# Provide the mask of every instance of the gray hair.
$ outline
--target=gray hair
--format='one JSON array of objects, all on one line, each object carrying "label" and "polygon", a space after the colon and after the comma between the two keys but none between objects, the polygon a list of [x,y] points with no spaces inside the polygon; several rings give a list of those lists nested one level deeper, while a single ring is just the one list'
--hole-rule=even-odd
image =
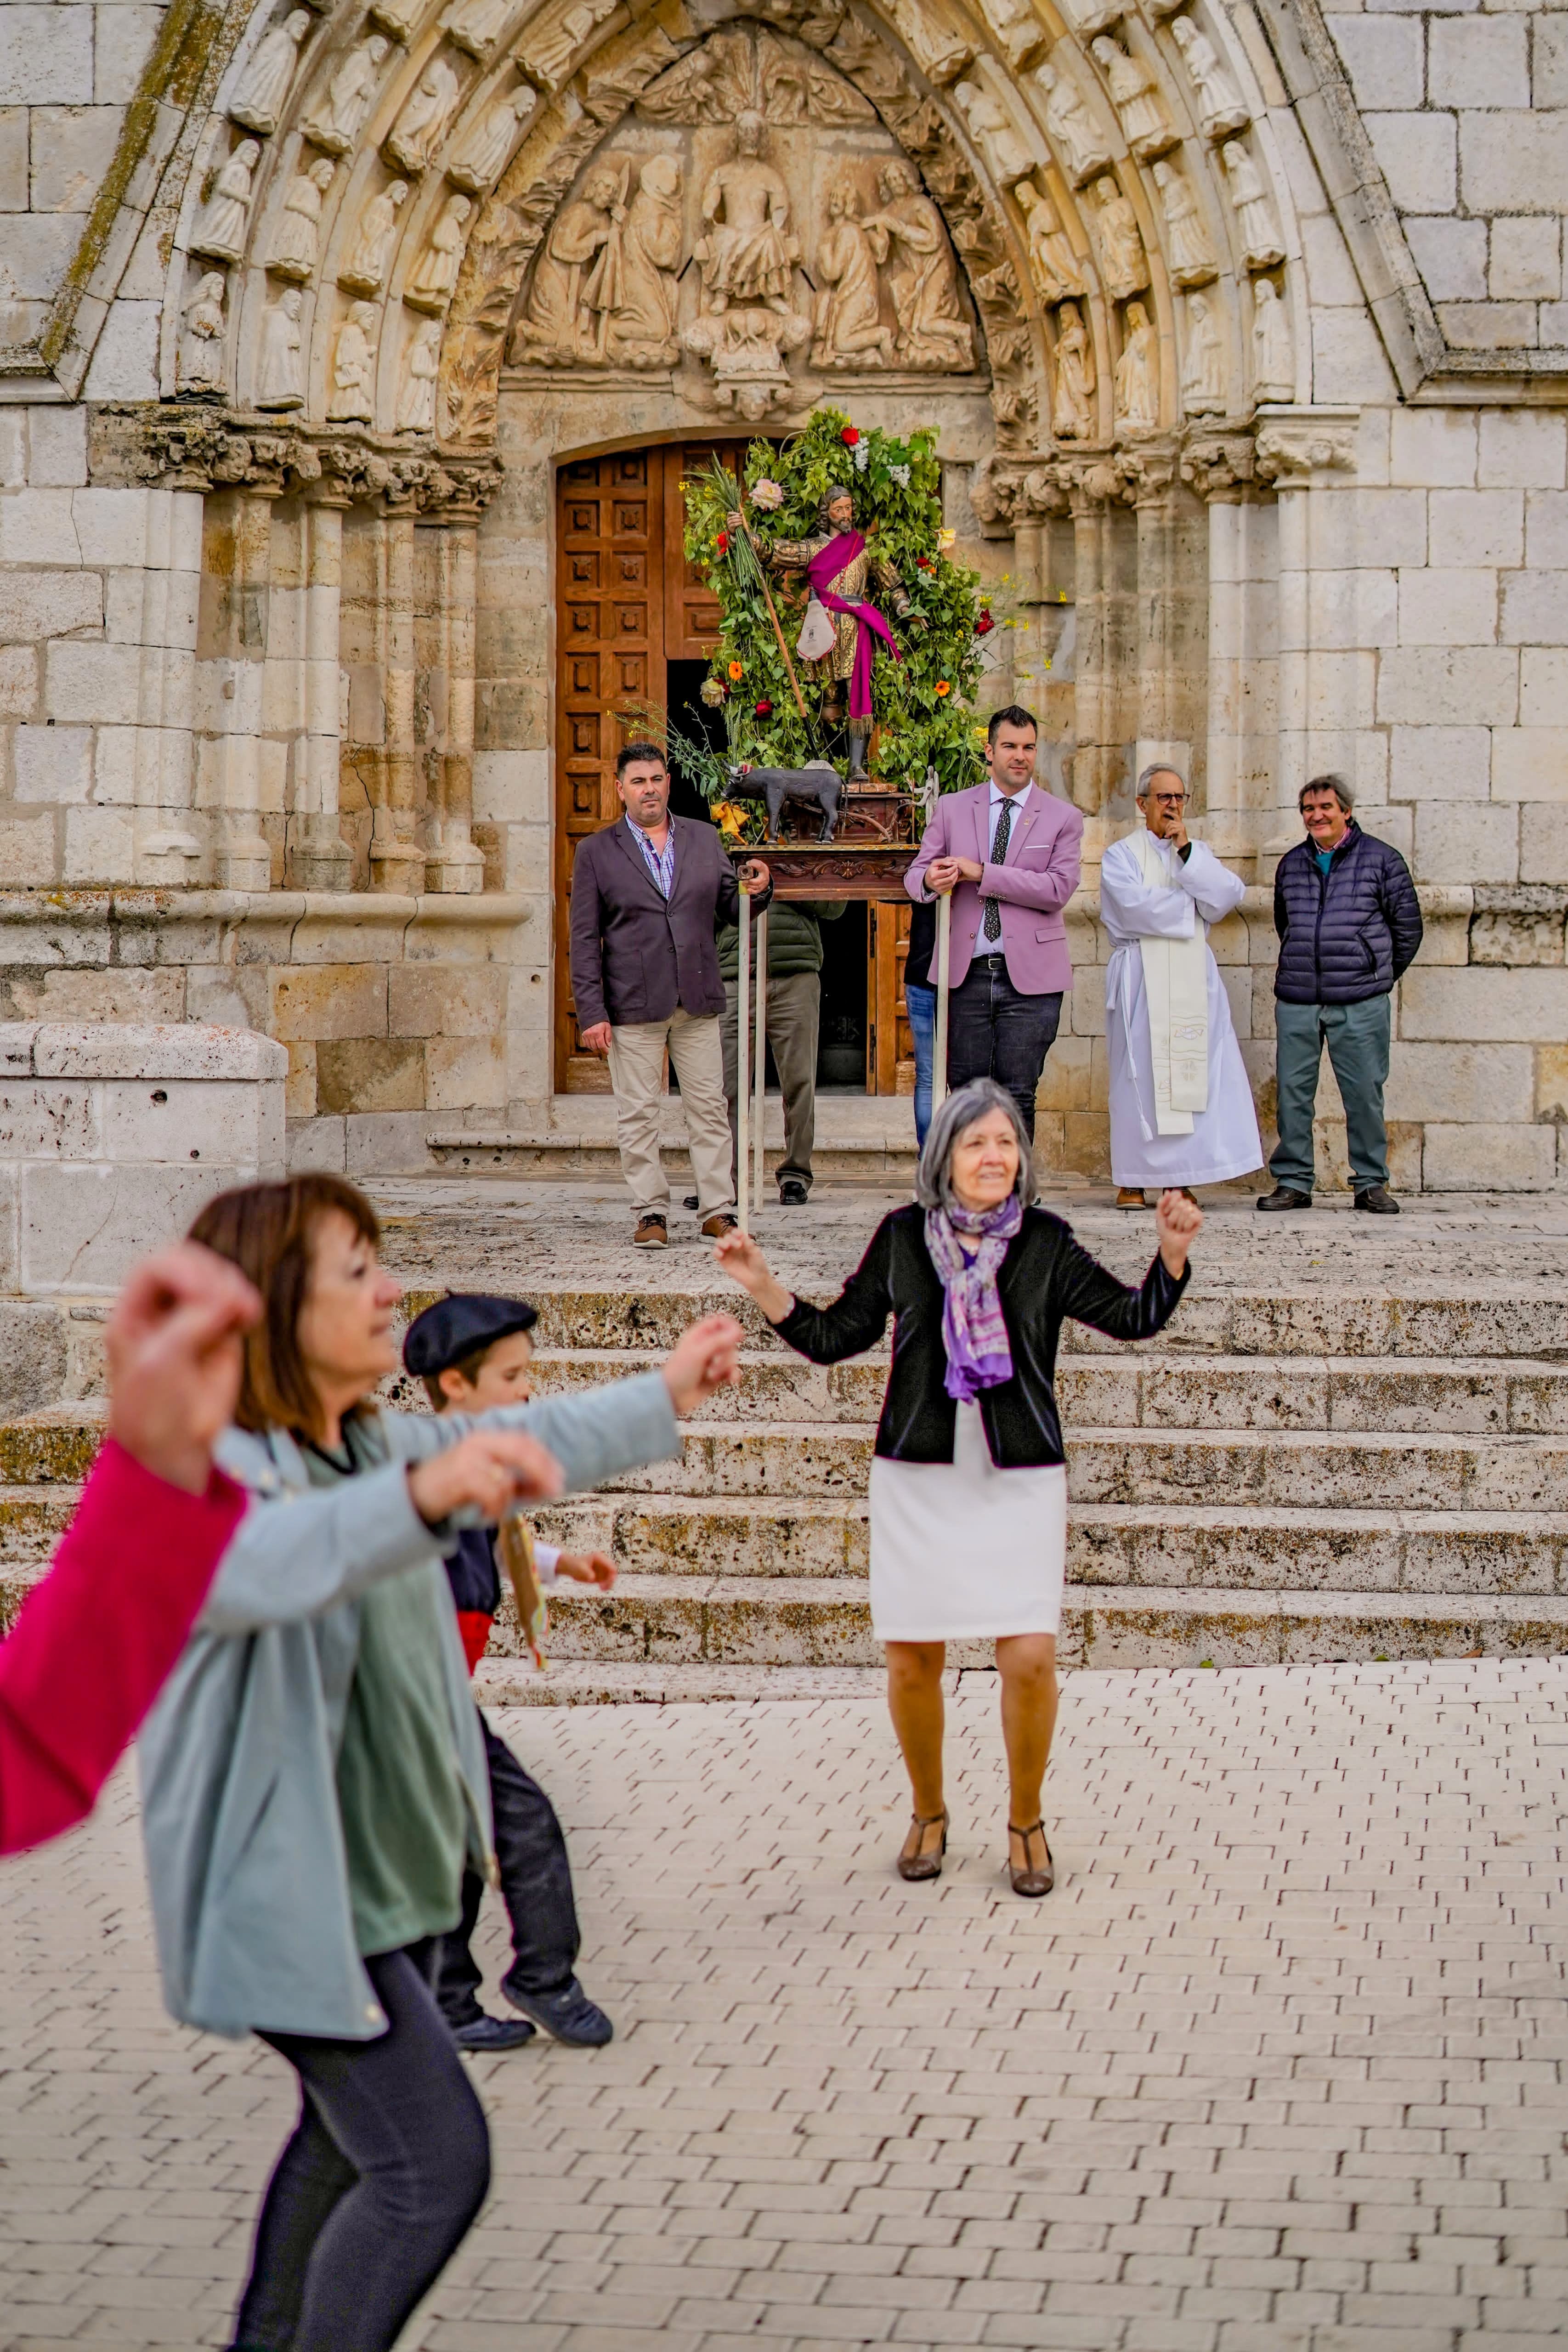
[{"label": "gray hair", "polygon": [[952,1163],[954,1148],[962,1133],[979,1119],[998,1109],[1009,1118],[1018,1144],[1019,1161],[1016,1190],[1026,1207],[1035,1200],[1037,1192],[1032,1150],[1017,1104],[1010,1094],[988,1076],[974,1080],[947,1096],[934,1113],[921,1158],[915,1191],[917,1203],[927,1210],[937,1206],[950,1213],[957,1203],[952,1186]]},{"label": "gray hair", "polygon": [[1352,812],[1354,802],[1353,790],[1345,778],[1337,772],[1329,772],[1308,780],[1301,787],[1298,798],[1299,811],[1304,808],[1307,793],[1326,790],[1333,791],[1342,811],[1347,816]]},{"label": "gray hair", "polygon": [[1182,785],[1184,793],[1187,791],[1187,782],[1180,770],[1168,761],[1157,761],[1144,767],[1138,777],[1135,791],[1135,798],[1141,801],[1146,798],[1152,780],[1157,774],[1167,773],[1173,775]]}]

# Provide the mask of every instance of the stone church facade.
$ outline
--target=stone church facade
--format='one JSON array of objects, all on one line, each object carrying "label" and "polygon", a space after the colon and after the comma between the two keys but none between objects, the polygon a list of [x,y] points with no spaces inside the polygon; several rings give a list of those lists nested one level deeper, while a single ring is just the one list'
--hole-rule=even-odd
[{"label": "stone church facade", "polygon": [[432,1134],[542,1133],[578,1070],[559,947],[572,841],[606,814],[617,698],[660,699],[703,646],[704,599],[679,547],[682,467],[749,435],[784,435],[825,399],[889,430],[939,424],[948,523],[1006,620],[986,691],[1040,709],[1049,781],[1086,812],[1088,867],[1072,924],[1079,983],[1042,1092],[1042,1149],[1063,1170],[1104,1171],[1103,1003],[1093,869],[1152,751],[1188,769],[1205,836],[1256,885],[1215,940],[1265,1115],[1271,1084],[1269,880],[1306,775],[1340,769],[1422,886],[1428,943],[1400,992],[1390,1105],[1396,1182],[1410,1190],[1552,1186],[1568,1109],[1568,14],[1535,7],[1322,7],[1318,0],[22,0],[0,17],[0,1019],[239,1024],[285,1044],[295,1157],[368,1172],[433,1166]]}]

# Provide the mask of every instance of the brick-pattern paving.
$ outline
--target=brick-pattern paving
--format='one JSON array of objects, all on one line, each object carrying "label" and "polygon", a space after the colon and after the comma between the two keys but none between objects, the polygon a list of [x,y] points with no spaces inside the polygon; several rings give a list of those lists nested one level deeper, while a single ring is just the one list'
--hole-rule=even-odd
[{"label": "brick-pattern paving", "polygon": [[[479,2070],[495,2130],[498,2183],[480,2226],[405,2338],[430,2352],[847,2352],[863,2345],[1075,2347],[1099,2352],[1532,2352],[1567,2331],[1561,1821],[1568,1664],[1539,1661],[1072,1676],[1047,1794],[1059,1888],[1038,1906],[1014,1899],[999,1874],[1004,1785],[990,1680],[967,1675],[952,1706],[953,1845],[940,1885],[906,1889],[889,1869],[905,1808],[889,1733],[874,1699],[531,1712],[501,1718],[568,1819],[586,1916],[585,1981],[615,2011],[618,2040],[595,2056],[536,2047]],[[263,2052],[180,2033],[163,2021],[150,1956],[131,1781],[120,1781],[99,1820],[64,1847],[0,1872],[0,2344],[221,2347],[258,2189],[290,2112],[283,2069]],[[499,1912],[486,1914],[488,1958],[500,1960]]]}]

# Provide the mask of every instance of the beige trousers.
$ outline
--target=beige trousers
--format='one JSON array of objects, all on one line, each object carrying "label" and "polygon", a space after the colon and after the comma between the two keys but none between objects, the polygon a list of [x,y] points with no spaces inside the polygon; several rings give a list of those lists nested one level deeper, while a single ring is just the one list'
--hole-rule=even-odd
[{"label": "beige trousers", "polygon": [[637,1211],[667,1212],[670,1194],[659,1150],[666,1047],[678,1081],[702,1217],[734,1205],[731,1134],[724,1089],[719,1016],[694,1017],[678,1009],[668,1020],[611,1027],[609,1070],[617,1109],[617,1138],[623,1171]]}]

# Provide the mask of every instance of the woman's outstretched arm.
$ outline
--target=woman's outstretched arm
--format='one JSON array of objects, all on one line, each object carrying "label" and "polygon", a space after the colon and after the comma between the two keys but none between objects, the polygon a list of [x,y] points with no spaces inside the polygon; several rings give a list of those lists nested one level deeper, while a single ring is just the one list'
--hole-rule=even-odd
[{"label": "woman's outstretched arm", "polygon": [[1059,1273],[1058,1302],[1061,1312],[1121,1340],[1152,1338],[1168,1322],[1187,1284],[1189,1249],[1202,1225],[1202,1212],[1183,1192],[1169,1190],[1162,1194],[1155,1214],[1159,1247],[1141,1286],[1125,1286],[1069,1236]]},{"label": "woman's outstretched arm", "polygon": [[889,1285],[892,1248],[891,1220],[882,1221],[861,1262],[832,1306],[821,1308],[785,1291],[774,1277],[758,1244],[736,1229],[717,1243],[714,1254],[720,1267],[754,1297],[765,1317],[789,1346],[813,1361],[826,1363],[842,1360],[872,1348],[882,1335],[892,1306]]}]

